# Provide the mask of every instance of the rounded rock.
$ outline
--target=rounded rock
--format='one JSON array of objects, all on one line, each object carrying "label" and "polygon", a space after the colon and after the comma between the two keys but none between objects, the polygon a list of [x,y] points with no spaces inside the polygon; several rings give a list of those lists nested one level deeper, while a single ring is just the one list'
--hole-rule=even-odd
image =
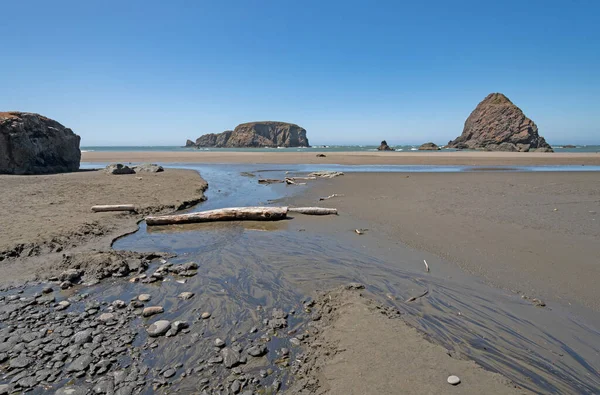
[{"label": "rounded rock", "polygon": [[452,385],[457,385],[461,382],[459,377],[454,375],[452,375],[448,377],[447,382]]},{"label": "rounded rock", "polygon": [[187,300],[192,298],[194,295],[194,293],[190,292],[182,292],[178,297],[183,300]]},{"label": "rounded rock", "polygon": [[151,300],[151,295],[149,294],[141,294],[138,296],[138,300],[141,302],[146,302]]},{"label": "rounded rock", "polygon": [[164,312],[164,310],[162,306],[151,306],[143,309],[142,314],[144,317],[148,317],[154,315],[159,314]]},{"label": "rounded rock", "polygon": [[157,337],[163,335],[170,329],[171,325],[170,321],[164,320],[159,320],[150,325],[147,329],[147,332],[149,336],[153,337]]},{"label": "rounded rock", "polygon": [[211,314],[208,312],[203,312],[201,316],[202,319],[207,319],[211,317]]}]

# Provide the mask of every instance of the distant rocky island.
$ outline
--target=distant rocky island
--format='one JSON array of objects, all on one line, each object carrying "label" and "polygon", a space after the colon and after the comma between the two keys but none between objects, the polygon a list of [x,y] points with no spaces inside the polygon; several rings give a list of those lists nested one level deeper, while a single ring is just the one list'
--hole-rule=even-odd
[{"label": "distant rocky island", "polygon": [[79,170],[81,154],[80,149],[80,136],[76,135],[71,129],[67,128],[58,122],[39,114],[13,111],[8,112],[0,112],[0,174],[13,174],[22,175],[70,172]]},{"label": "distant rocky island", "polygon": [[205,147],[228,148],[260,148],[268,147],[272,148],[281,147],[309,147],[309,143],[305,129],[297,125],[289,123],[272,121],[264,121],[262,122],[251,122],[238,125],[235,129],[216,134],[212,133],[203,135],[194,141],[187,140],[185,147],[201,148]]},{"label": "distant rocky island", "polygon": [[553,152],[552,147],[538,133],[538,128],[532,120],[526,117],[520,108],[515,105],[502,93],[492,93],[485,98],[475,109],[466,120],[462,134],[454,140],[448,143],[448,148],[465,149],[481,149],[491,151],[536,152]]},{"label": "distant rocky island", "polygon": [[389,146],[386,141],[387,140],[383,140],[380,145],[377,149],[377,150],[382,151],[394,151],[394,149],[390,147]]}]

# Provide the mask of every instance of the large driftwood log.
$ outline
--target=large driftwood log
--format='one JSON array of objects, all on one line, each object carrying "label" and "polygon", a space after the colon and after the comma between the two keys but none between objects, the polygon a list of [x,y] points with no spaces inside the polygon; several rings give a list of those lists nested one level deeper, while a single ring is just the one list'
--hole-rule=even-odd
[{"label": "large driftwood log", "polygon": [[92,211],[97,212],[123,211],[135,211],[135,209],[134,205],[128,204],[124,204],[120,205],[96,205],[91,207]]},{"label": "large driftwood log", "polygon": [[159,225],[179,224],[222,221],[239,221],[243,220],[264,221],[272,221],[285,219],[288,211],[288,207],[239,207],[237,208],[225,208],[186,214],[158,216],[152,216],[146,217],[146,222],[148,226]]},{"label": "large driftwood log", "polygon": [[303,214],[308,215],[336,215],[337,213],[337,209],[333,208],[310,207],[296,207],[294,208],[289,208],[288,211],[291,212]]}]

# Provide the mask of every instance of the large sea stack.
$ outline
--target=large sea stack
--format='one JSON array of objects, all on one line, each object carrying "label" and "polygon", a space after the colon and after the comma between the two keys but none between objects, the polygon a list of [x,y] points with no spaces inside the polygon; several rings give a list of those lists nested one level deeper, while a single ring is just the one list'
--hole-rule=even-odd
[{"label": "large sea stack", "polygon": [[227,148],[250,147],[254,148],[267,147],[308,147],[309,143],[306,134],[306,130],[298,125],[283,122],[267,121],[262,122],[251,122],[238,125],[233,131],[227,131],[217,134],[205,134],[197,139],[194,145],[196,147],[212,147]]},{"label": "large sea stack", "polygon": [[79,169],[81,154],[79,146],[81,138],[70,129],[53,120],[38,114],[19,112],[0,112],[0,174],[16,174],[20,175],[33,174],[44,174],[76,171]]},{"label": "large sea stack", "polygon": [[490,151],[512,151],[526,152],[530,151],[545,152],[553,152],[552,148],[538,133],[538,129],[535,123],[524,115],[521,109],[516,106],[503,93],[492,93],[485,98],[475,109],[466,120],[462,134],[454,140],[449,142],[448,147],[462,149],[482,149]]}]

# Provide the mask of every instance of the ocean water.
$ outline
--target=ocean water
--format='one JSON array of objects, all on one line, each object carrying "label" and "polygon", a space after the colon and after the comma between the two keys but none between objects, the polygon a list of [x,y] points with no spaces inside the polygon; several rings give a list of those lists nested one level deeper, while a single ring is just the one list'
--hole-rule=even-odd
[{"label": "ocean water", "polygon": [[[164,151],[173,152],[194,151],[199,150],[203,151],[240,152],[344,152],[362,152],[377,151],[378,146],[362,145],[317,145],[310,147],[302,147],[286,148],[282,147],[274,148],[203,148],[197,149],[178,146],[87,146],[81,147],[83,152],[91,152],[95,151],[106,152],[125,152]],[[555,152],[572,152],[577,153],[600,152],[600,145],[579,145],[574,148],[562,148],[562,145],[553,146]],[[391,147],[401,152],[418,152],[418,145],[397,145]],[[427,151],[430,152],[440,152],[457,151],[453,149],[444,149],[440,151]]]}]

